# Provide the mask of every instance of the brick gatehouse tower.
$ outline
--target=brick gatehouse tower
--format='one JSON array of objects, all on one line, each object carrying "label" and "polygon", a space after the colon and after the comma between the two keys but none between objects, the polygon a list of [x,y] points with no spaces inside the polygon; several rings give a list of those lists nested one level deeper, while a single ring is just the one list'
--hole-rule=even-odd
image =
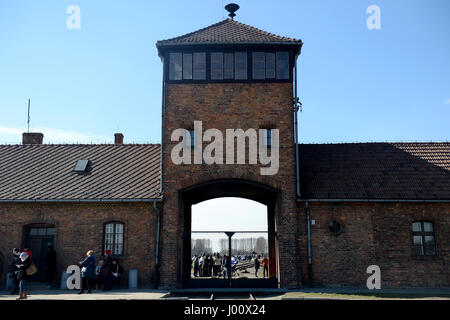
[{"label": "brick gatehouse tower", "polygon": [[[450,142],[306,144],[298,144],[296,119],[299,104],[296,92],[297,61],[302,48],[302,41],[272,34],[233,20],[235,7],[228,5],[230,18],[189,34],[156,43],[163,66],[162,144],[125,144],[122,133],[115,133],[115,144],[44,144],[42,133],[24,132],[22,145],[0,145],[0,285],[13,281],[9,266],[13,248],[30,249],[39,271],[31,281],[46,281],[45,260],[48,244],[56,250],[58,275],[54,282],[63,280],[68,266],[74,264],[91,249],[100,261],[107,250],[125,269],[123,285],[127,283],[128,270],[137,269],[140,286],[165,288],[230,286],[229,281],[213,279],[191,279],[192,206],[203,201],[220,197],[239,197],[256,201],[267,207],[269,279],[232,279],[232,287],[366,287],[368,272],[374,265],[381,271],[381,287],[450,287]],[[214,148],[214,161],[206,157],[213,143],[224,148]],[[269,157],[260,150],[270,151],[271,162],[260,161]],[[256,159],[251,142],[258,140]],[[263,174],[263,169],[277,168],[272,174]],[[244,152],[238,150],[238,145],[244,145]],[[279,158],[271,157],[279,150]]]},{"label": "brick gatehouse tower", "polygon": [[[294,88],[293,83],[296,64],[302,45],[301,40],[278,36],[241,23],[230,18],[220,22],[195,32],[168,40],[158,41],[157,46],[163,65],[164,74],[162,135],[163,157],[162,191],[164,195],[164,216],[161,233],[161,284],[167,286],[189,283],[191,264],[190,236],[191,220],[191,205],[201,201],[219,197],[230,196],[252,199],[267,205],[271,286],[293,287],[301,285],[299,268],[296,214],[296,176],[294,132]],[[279,130],[279,169],[276,175],[260,175],[260,165],[247,163],[243,164],[225,164],[225,157],[222,164],[174,164],[171,158],[171,150],[178,142],[171,139],[172,132],[179,128],[194,130],[194,121],[201,121],[203,131],[214,128],[224,133],[229,129]],[[201,136],[194,136],[197,142]]]}]

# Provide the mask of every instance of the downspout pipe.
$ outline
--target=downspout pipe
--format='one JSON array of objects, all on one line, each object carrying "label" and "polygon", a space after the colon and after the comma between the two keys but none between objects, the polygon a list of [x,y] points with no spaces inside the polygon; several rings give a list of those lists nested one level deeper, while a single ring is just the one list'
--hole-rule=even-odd
[{"label": "downspout pipe", "polygon": [[163,59],[163,67],[162,88],[162,96],[161,117],[161,143],[160,152],[161,150],[160,159],[160,194],[163,195],[163,172],[164,168],[163,164],[164,136],[164,122],[165,116],[164,118],[165,108],[165,78],[166,68],[164,58]]},{"label": "downspout pipe", "polygon": [[298,113],[299,107],[301,104],[299,101],[297,90],[297,65],[298,53],[295,57],[294,74],[294,97],[293,101],[294,115],[294,130],[295,148],[295,152],[296,174],[296,194],[297,198],[300,198],[300,183],[299,162],[299,147],[298,142],[299,144],[298,135]]},{"label": "downspout pipe", "polygon": [[308,265],[308,285],[311,287],[313,284],[312,262],[312,258],[311,239],[311,233],[310,214],[310,210],[308,201],[306,201],[305,204],[306,215],[307,233],[307,245]]},{"label": "downspout pipe", "polygon": [[155,210],[157,214],[156,238],[155,257],[155,288],[159,288],[160,276],[160,265],[159,258],[160,238],[160,231],[161,213],[161,209],[159,209],[156,203],[158,202],[154,201],[153,203],[153,207]]}]

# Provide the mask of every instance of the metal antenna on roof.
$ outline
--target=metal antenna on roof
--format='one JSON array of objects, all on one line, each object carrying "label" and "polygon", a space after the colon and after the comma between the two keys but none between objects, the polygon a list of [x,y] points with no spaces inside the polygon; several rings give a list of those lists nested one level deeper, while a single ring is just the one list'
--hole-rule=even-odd
[{"label": "metal antenna on roof", "polygon": [[28,116],[27,121],[28,131],[27,131],[29,134],[30,130],[30,99],[28,99]]},{"label": "metal antenna on roof", "polygon": [[240,8],[239,5],[238,5],[234,3],[230,3],[225,6],[225,9],[229,12],[229,16],[230,16],[233,21],[235,16],[236,16],[235,12]]}]

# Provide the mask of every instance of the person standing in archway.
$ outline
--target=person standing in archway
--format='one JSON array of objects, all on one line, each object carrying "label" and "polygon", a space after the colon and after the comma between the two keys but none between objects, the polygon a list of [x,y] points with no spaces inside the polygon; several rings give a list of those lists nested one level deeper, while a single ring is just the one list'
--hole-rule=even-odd
[{"label": "person standing in archway", "polygon": [[267,277],[269,277],[268,268],[269,264],[269,260],[267,256],[264,256],[264,257],[261,262],[263,269],[263,278],[265,278],[267,273]]},{"label": "person standing in archway", "polygon": [[257,279],[258,277],[258,273],[260,266],[260,256],[258,255],[259,256],[255,256],[254,260],[255,276]]}]

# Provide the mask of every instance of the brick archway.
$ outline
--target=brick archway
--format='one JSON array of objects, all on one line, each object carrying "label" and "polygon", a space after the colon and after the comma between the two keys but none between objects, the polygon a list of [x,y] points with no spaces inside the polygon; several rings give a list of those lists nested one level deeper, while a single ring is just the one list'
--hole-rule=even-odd
[{"label": "brick archway", "polygon": [[279,204],[280,191],[276,189],[266,185],[252,181],[239,179],[220,179],[205,182],[180,190],[179,193],[180,220],[183,224],[182,256],[180,269],[179,282],[182,287],[209,287],[226,286],[225,282],[213,280],[191,280],[191,235],[192,205],[208,200],[224,197],[234,197],[247,199],[256,201],[267,206],[268,236],[269,258],[273,264],[269,270],[269,280],[249,279],[244,279],[247,281],[233,280],[233,287],[274,287],[278,286],[279,273],[278,252],[278,247],[276,233],[277,228],[276,217],[277,207]]}]

